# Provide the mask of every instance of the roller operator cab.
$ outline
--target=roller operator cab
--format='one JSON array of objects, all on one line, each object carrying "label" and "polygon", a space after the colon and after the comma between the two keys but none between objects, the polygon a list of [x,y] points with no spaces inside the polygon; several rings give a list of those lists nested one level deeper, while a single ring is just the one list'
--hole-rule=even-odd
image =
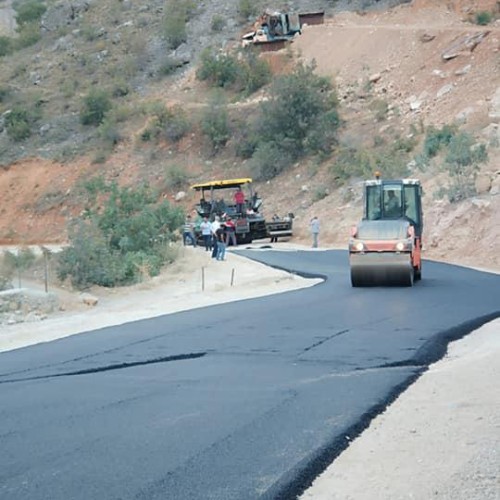
[{"label": "roller operator cab", "polygon": [[421,248],[423,225],[422,202],[422,190],[420,182],[415,179],[385,180],[377,179],[364,182],[364,213],[362,221],[356,226],[352,228],[349,246],[350,271],[352,287],[389,285],[412,286],[415,280],[420,279],[422,271]]}]

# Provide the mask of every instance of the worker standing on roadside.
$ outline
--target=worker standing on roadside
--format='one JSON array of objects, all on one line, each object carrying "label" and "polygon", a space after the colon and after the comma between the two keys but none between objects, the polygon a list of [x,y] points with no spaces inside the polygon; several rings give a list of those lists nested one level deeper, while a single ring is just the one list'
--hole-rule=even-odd
[{"label": "worker standing on roadside", "polygon": [[212,240],[212,253],[211,257],[216,259],[218,248],[217,250],[218,244],[217,231],[220,229],[221,225],[218,216],[215,216],[214,220],[211,224]]},{"label": "worker standing on roadside", "polygon": [[228,217],[225,223],[226,233],[226,246],[229,246],[231,243],[234,247],[235,246],[237,245],[236,236],[236,228],[235,224],[230,217]]},{"label": "worker standing on roadside", "polygon": [[226,246],[224,238],[225,238],[224,231],[224,229],[221,225],[217,231],[216,235],[217,237],[217,253],[216,258],[219,262],[225,260],[225,254]]},{"label": "worker standing on roadside", "polygon": [[196,247],[196,240],[194,234],[194,223],[193,223],[190,215],[187,215],[184,225],[183,232],[183,243],[185,247],[187,244],[188,239],[194,247]]},{"label": "worker standing on roadside", "polygon": [[318,241],[320,229],[320,224],[319,220],[316,215],[311,219],[310,224],[310,228],[313,240],[312,247],[313,248],[317,248],[318,246]]},{"label": "worker standing on roadside", "polygon": [[211,250],[212,246],[211,245],[212,232],[211,231],[211,223],[209,222],[207,217],[204,217],[203,220],[200,225],[200,228],[204,242],[206,252],[207,251]]}]

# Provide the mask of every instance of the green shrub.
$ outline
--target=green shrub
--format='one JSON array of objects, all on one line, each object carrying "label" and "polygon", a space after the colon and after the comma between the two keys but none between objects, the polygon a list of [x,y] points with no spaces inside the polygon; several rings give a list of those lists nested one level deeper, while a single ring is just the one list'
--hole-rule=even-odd
[{"label": "green shrub", "polygon": [[130,91],[130,88],[127,82],[123,79],[118,79],[113,83],[112,94],[113,97],[123,97],[128,95]]},{"label": "green shrub", "polygon": [[330,165],[329,170],[330,175],[337,181],[345,181],[351,178],[372,178],[375,171],[379,170],[384,178],[395,178],[406,177],[409,173],[408,167],[409,159],[409,155],[405,151],[396,149],[393,145],[388,147],[377,149],[364,149],[342,145],[337,150],[334,158],[334,162]]},{"label": "green shrub", "polygon": [[389,109],[389,106],[387,101],[383,99],[374,99],[370,104],[370,108],[374,115],[377,122],[381,122],[386,120]]},{"label": "green shrub", "polygon": [[119,143],[123,139],[119,131],[116,121],[112,118],[106,117],[99,126],[98,131],[99,136],[103,142],[107,144],[112,147]]},{"label": "green shrub", "polygon": [[245,94],[250,95],[271,81],[271,77],[272,75],[270,66],[265,60],[260,59],[257,52],[249,49],[243,52],[242,62],[239,64],[240,68],[238,72],[238,79],[240,83],[240,87],[244,90]]},{"label": "green shrub", "polygon": [[[7,270],[16,271],[18,279],[18,285],[20,289],[22,283],[21,278],[22,272],[31,268],[35,262],[36,256],[31,248],[27,247],[23,247],[16,253],[11,252],[9,251],[5,252],[3,260],[3,268]],[[13,275],[7,271],[8,277]]]},{"label": "green shrub", "polygon": [[334,158],[334,162],[330,165],[329,170],[330,175],[337,181],[344,181],[353,177],[360,177],[365,178],[372,175],[373,170],[372,169],[370,156],[365,151],[357,149],[353,147],[341,146],[338,149]]},{"label": "green shrub", "polygon": [[86,41],[91,42],[96,40],[99,36],[99,28],[96,26],[92,24],[83,24],[80,31],[81,35]]},{"label": "green shrub", "polygon": [[312,199],[313,202],[317,202],[320,201],[328,196],[329,192],[327,188],[323,186],[321,186],[315,189]]},{"label": "green shrub", "polygon": [[6,131],[10,138],[16,141],[21,141],[30,137],[32,125],[34,120],[32,114],[27,109],[16,106],[6,115],[5,120]]},{"label": "green shrub", "polygon": [[175,234],[182,224],[184,217],[181,209],[169,206],[168,202],[157,203],[155,193],[147,186],[141,186],[135,189],[126,187],[121,189],[115,183],[103,185],[101,181],[94,184],[90,183],[91,189],[85,216],[75,221],[69,231],[70,245],[60,255],[58,265],[58,275],[60,279],[70,278],[75,287],[84,288],[93,284],[109,287],[128,284],[140,280],[145,274],[156,275],[163,264],[171,259],[168,248],[169,243],[175,239]]},{"label": "green shrub", "polygon": [[476,194],[475,187],[475,179],[479,168],[479,164],[486,162],[488,158],[486,147],[484,144],[475,144],[474,138],[466,132],[460,132],[451,138],[445,159],[445,167],[450,177],[450,182],[449,187],[445,190],[450,202],[456,202],[472,196]]},{"label": "green shrub", "polygon": [[159,124],[163,136],[170,141],[176,142],[183,138],[188,133],[191,128],[191,125],[186,113],[180,106],[173,106],[175,107],[169,108]]},{"label": "green shrub", "polygon": [[183,14],[178,12],[173,12],[168,14],[164,22],[164,35],[171,49],[175,49],[187,40],[186,20]]},{"label": "green shrub", "polygon": [[243,20],[247,20],[252,17],[256,15],[259,9],[259,2],[252,0],[239,0],[238,2],[237,11],[239,15]]},{"label": "green shrub", "polygon": [[174,58],[167,56],[163,60],[158,69],[158,76],[168,76],[172,74],[179,68],[183,65],[180,61]]},{"label": "green shrub", "polygon": [[450,142],[452,138],[457,132],[457,127],[450,125],[444,125],[440,130],[432,126],[428,128],[424,141],[423,150],[424,154],[429,158],[434,158],[443,146],[447,146]]},{"label": "green shrub", "polygon": [[186,25],[196,6],[195,2],[188,0],[169,0],[166,11],[167,13],[164,19],[164,35],[171,49],[175,49],[187,40],[187,36]]},{"label": "green shrub", "polygon": [[21,49],[32,46],[38,42],[41,38],[40,29],[39,23],[35,22],[32,22],[21,25],[18,29],[18,36],[15,40],[14,49]]},{"label": "green shrub", "polygon": [[328,154],[336,140],[336,132],[340,124],[340,120],[337,111],[337,100],[328,80],[314,74],[314,67],[299,65],[292,74],[282,76],[275,80],[272,86],[269,100],[261,105],[261,116],[258,122],[257,133],[259,144],[263,142],[271,142],[278,145],[290,154],[293,159],[297,159],[307,153],[317,153]]},{"label": "green shrub", "polygon": [[484,144],[475,144],[474,138],[468,132],[461,132],[450,140],[448,147],[448,152],[444,161],[449,165],[453,165],[461,167],[466,167],[472,165],[486,162],[488,158],[486,147]]},{"label": "green shrub", "polygon": [[11,283],[14,270],[10,262],[6,262],[5,256],[5,252],[1,251],[0,254],[0,291],[2,291],[11,288]]},{"label": "green shrub", "polygon": [[393,141],[391,148],[395,151],[401,151],[407,153],[409,153],[413,151],[417,144],[417,139],[411,136],[409,137],[404,137],[396,136]]},{"label": "green shrub", "polygon": [[273,142],[264,142],[259,143],[249,163],[249,167],[254,178],[258,180],[270,180],[289,168],[293,163],[294,159],[288,150]]},{"label": "green shrub", "polygon": [[197,78],[203,81],[207,81],[211,84],[218,87],[228,87],[235,83],[238,76],[239,64],[235,57],[227,53],[221,53],[210,47],[208,47],[201,53],[200,60],[200,65],[196,73]]},{"label": "green shrub", "polygon": [[156,103],[147,111],[153,114],[154,118],[148,128],[143,131],[141,135],[141,139],[146,142],[154,138],[162,137],[173,142],[177,142],[187,134],[191,128],[191,124],[185,111],[179,106],[175,106],[168,108],[162,103]]},{"label": "green shrub", "polygon": [[487,11],[480,11],[482,12],[477,12],[475,15],[475,20],[476,24],[484,26],[485,25],[487,25],[491,23],[493,17],[491,13]]},{"label": "green shrub", "polygon": [[224,17],[220,15],[215,15],[212,17],[211,24],[211,30],[214,32],[221,32],[224,28],[226,25],[226,21]]},{"label": "green shrub", "polygon": [[83,125],[90,125],[99,126],[104,120],[106,113],[111,110],[112,105],[107,92],[100,90],[91,90],[88,95],[84,98],[80,112],[80,120]]},{"label": "green shrub", "polygon": [[244,129],[241,131],[235,146],[235,154],[239,157],[245,159],[251,158],[255,151],[258,145],[258,139],[256,134],[254,130]]},{"label": "green shrub", "polygon": [[115,107],[108,112],[107,116],[112,119],[118,123],[121,123],[125,122],[135,115],[137,111],[133,105],[122,104],[123,105]]},{"label": "green shrub", "polygon": [[34,0],[25,1],[14,3],[14,7],[16,12],[16,21],[19,26],[22,26],[29,23],[38,23],[43,15],[47,9],[44,3],[40,1]]},{"label": "green shrub", "polygon": [[216,152],[220,149],[225,146],[230,137],[230,129],[226,105],[215,101],[208,109],[203,116],[201,122],[201,127],[204,134],[209,140],[213,151]]},{"label": "green shrub", "polygon": [[148,142],[152,140],[154,135],[154,131],[152,129],[148,127],[142,131],[140,137],[143,142]]},{"label": "green shrub", "polygon": [[2,291],[7,290],[11,288],[11,284],[12,278],[4,273],[0,268],[0,291]]},{"label": "green shrub", "polygon": [[8,97],[10,93],[10,91],[8,87],[6,87],[0,86],[0,103],[4,102]]},{"label": "green shrub", "polygon": [[259,58],[257,53],[252,50],[247,50],[240,53],[238,58],[228,53],[218,51],[212,47],[208,47],[202,53],[200,57],[200,63],[196,75],[199,80],[206,81],[213,86],[218,87],[227,88],[232,87],[249,95],[271,81],[271,72],[269,64],[265,61]]},{"label": "green shrub", "polygon": [[172,165],[167,169],[166,174],[166,181],[169,188],[178,189],[183,187],[189,182],[189,177],[186,171],[181,167],[177,165]]},{"label": "green shrub", "polygon": [[0,57],[3,57],[12,53],[13,49],[13,44],[12,39],[6,36],[0,36]]}]

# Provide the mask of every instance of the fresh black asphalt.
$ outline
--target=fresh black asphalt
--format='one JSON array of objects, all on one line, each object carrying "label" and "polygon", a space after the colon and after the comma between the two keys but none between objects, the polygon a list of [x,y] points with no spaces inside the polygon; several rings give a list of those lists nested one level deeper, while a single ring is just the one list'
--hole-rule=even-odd
[{"label": "fresh black asphalt", "polygon": [[[450,340],[457,339],[500,314],[500,276],[459,267],[425,261],[422,280],[412,288],[350,288],[347,255],[341,251],[295,252],[247,250],[242,255],[305,275],[325,276],[326,281],[311,288],[143,320],[0,354],[0,500],[175,499],[223,499],[294,498],[321,472],[376,415],[427,368],[428,364],[442,357]],[[168,295],[157,300],[169,301]]]}]

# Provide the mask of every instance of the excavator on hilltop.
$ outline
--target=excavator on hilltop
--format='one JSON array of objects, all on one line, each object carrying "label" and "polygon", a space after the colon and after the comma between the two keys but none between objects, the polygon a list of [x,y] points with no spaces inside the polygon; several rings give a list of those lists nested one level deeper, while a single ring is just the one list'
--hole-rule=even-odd
[{"label": "excavator on hilltop", "polygon": [[349,243],[349,256],[352,287],[386,285],[413,286],[415,280],[421,279],[422,271],[422,262],[421,258],[423,222],[422,201],[422,189],[419,179],[382,180],[378,172],[375,180],[364,181],[364,218],[352,228]]}]

